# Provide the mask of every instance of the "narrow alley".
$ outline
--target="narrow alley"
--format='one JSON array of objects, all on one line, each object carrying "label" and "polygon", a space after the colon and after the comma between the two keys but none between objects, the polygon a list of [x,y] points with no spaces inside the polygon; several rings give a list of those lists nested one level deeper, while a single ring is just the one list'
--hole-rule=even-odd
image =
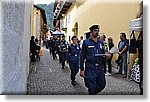
[{"label": "narrow alley", "polygon": [[[73,95],[87,95],[88,93],[87,88],[85,87],[83,78],[79,76],[79,72],[76,78],[77,84],[76,86],[72,86],[71,83],[70,76],[70,72],[68,64],[67,63],[64,70],[63,68],[62,70],[61,65],[58,60],[59,59],[53,60],[51,55],[49,54],[49,50],[44,47],[43,48],[43,56],[40,61],[32,63],[31,63],[30,67],[30,71],[28,79],[28,83],[27,94],[32,95]],[[105,89],[100,93],[98,94],[105,95],[139,95],[140,91],[138,86],[139,85],[134,82],[133,82],[128,79],[124,78],[123,79],[121,75],[112,74],[112,76],[106,76],[106,79],[107,83]],[[116,69],[114,67],[113,69],[113,73],[115,73]]]},{"label": "narrow alley", "polygon": [[[3,95],[86,95],[90,94],[107,95],[143,95],[144,83],[143,79],[148,78],[142,76],[147,74],[142,72],[147,69],[143,63],[143,46],[146,45],[143,32],[143,0],[113,0],[113,2],[106,2],[107,0],[0,0],[0,10],[1,14],[0,19],[0,32],[1,30],[0,39],[0,94]],[[87,72],[87,68],[92,71],[94,67],[94,71]],[[56,53],[60,55],[55,59]],[[37,57],[41,61],[35,61]],[[53,57],[50,53],[49,48],[53,54]],[[84,83],[84,78],[88,80]],[[119,66],[117,70],[116,63]],[[58,62],[62,60],[62,64]],[[104,77],[105,72],[106,82]],[[77,71],[81,69],[80,73]],[[74,77],[76,74],[76,81]],[[130,75],[132,80],[130,82]],[[66,64],[64,69],[64,63]],[[106,68],[108,65],[108,71]],[[61,58],[59,61],[58,57]],[[69,68],[68,62],[70,66]]]}]

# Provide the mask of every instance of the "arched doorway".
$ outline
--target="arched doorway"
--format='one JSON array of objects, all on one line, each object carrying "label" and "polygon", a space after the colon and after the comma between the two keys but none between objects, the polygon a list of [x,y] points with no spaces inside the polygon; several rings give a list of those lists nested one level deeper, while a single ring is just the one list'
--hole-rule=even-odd
[{"label": "arched doorway", "polygon": [[78,23],[76,22],[74,26],[74,34],[77,38],[78,36]]}]

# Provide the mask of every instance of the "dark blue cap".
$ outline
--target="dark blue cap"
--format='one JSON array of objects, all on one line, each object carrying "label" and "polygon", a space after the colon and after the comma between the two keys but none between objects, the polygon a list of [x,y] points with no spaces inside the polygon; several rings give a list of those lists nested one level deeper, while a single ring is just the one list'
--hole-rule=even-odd
[{"label": "dark blue cap", "polygon": [[100,29],[100,26],[98,25],[93,25],[88,29],[92,31],[92,30],[96,29]]}]

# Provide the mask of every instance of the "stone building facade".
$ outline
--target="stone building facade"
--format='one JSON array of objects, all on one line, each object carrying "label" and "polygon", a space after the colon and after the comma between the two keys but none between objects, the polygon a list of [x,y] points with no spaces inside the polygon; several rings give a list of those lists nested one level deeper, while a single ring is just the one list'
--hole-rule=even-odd
[{"label": "stone building facade", "polygon": [[30,37],[32,25],[31,23],[32,21],[33,10],[32,12],[33,6],[33,0],[0,0],[0,10],[1,14],[0,19],[0,94],[25,94],[26,92],[26,86],[27,78],[29,70],[29,55]]},{"label": "stone building facade", "polygon": [[33,36],[38,39],[40,44],[41,44],[42,40],[44,40],[45,37],[46,39],[45,35],[46,37],[47,28],[46,30],[47,23],[45,10],[35,5],[34,4],[33,13],[33,19],[32,23],[33,27],[32,25],[32,32],[33,30],[32,35]]}]

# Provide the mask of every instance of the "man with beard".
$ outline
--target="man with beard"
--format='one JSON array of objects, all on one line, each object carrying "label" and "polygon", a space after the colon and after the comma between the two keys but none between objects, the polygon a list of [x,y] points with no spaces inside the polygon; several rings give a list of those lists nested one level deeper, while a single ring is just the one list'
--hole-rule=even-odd
[{"label": "man with beard", "polygon": [[[103,42],[102,42],[97,38],[99,33],[99,29],[100,29],[99,25],[94,25],[89,28],[91,35],[91,37],[90,38],[83,41],[82,50],[81,49],[80,66],[80,76],[83,77],[84,77],[85,86],[87,87],[90,95],[95,95],[102,91],[105,87],[106,83],[105,79],[105,75],[103,71],[104,66],[103,61],[104,63],[104,57],[109,57],[104,55]],[[85,69],[84,66],[84,62],[85,64]]]},{"label": "man with beard", "polygon": [[127,76],[128,67],[127,62],[127,54],[129,43],[126,37],[126,34],[123,32],[121,32],[120,35],[120,40],[118,45],[119,51],[119,53],[118,53],[122,61],[121,65],[120,63],[119,74],[123,74],[124,75],[123,78],[126,78]]}]

